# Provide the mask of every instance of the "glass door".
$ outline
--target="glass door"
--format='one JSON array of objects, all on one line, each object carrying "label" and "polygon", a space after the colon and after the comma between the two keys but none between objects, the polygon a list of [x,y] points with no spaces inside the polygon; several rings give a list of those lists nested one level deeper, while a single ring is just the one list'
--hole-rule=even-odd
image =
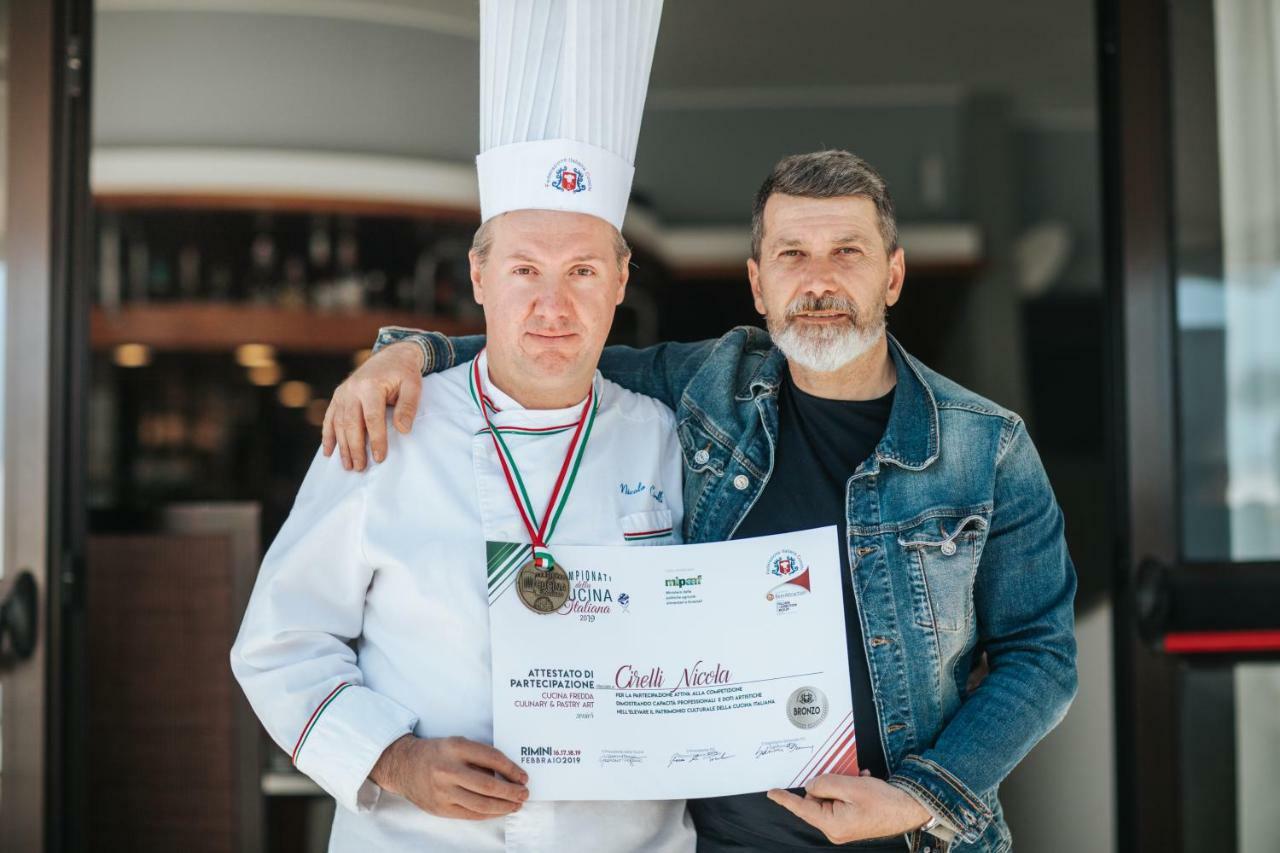
[{"label": "glass door", "polygon": [[[1180,544],[1185,579],[1167,578],[1169,605],[1183,608],[1182,622],[1170,619],[1161,641],[1164,649],[1200,666],[1189,666],[1183,690],[1184,730],[1190,718],[1221,730],[1213,739],[1219,769],[1208,778],[1184,772],[1184,794],[1215,805],[1207,814],[1188,809],[1187,843],[1227,842],[1243,853],[1275,849],[1274,802],[1280,783],[1280,510],[1280,3],[1274,0],[1175,0],[1170,9],[1174,186],[1173,215],[1179,447]],[[1204,761],[1212,754],[1192,752]]]},{"label": "glass door", "polygon": [[83,524],[77,521],[77,437],[82,429],[77,401],[86,340],[80,319],[86,254],[82,247],[87,215],[87,62],[89,4],[78,0],[0,0],[0,261],[0,722],[0,849],[30,851],[74,850],[76,818],[67,746],[72,728],[64,711],[74,704],[71,659]]},{"label": "glass door", "polygon": [[1122,0],[1108,5],[1104,28],[1110,202],[1117,386],[1117,512],[1125,521],[1117,585],[1125,603],[1117,615],[1117,715],[1121,801],[1121,849],[1259,853],[1277,850],[1272,815],[1280,778],[1280,512],[1280,0]]}]

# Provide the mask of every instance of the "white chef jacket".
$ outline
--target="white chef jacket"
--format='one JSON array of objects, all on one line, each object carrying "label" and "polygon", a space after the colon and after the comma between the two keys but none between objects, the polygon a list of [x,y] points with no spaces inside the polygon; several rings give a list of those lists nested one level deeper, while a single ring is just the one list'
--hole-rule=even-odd
[{"label": "white chef jacket", "polygon": [[[380,788],[366,777],[385,748],[407,732],[425,738],[460,736],[492,745],[492,704],[485,541],[529,542],[480,413],[468,389],[469,363],[425,378],[415,428],[407,437],[389,429],[388,461],[363,473],[344,471],[338,456],[316,455],[283,528],[266,554],[231,657],[232,670],[267,731],[303,771],[339,802],[330,840],[330,851],[542,851],[574,848],[596,851],[693,851],[695,835],[683,801],[583,802],[526,802],[516,814],[478,822],[437,817]],[[625,544],[628,534],[646,534],[636,545],[677,543],[682,513],[680,452],[670,408],[605,380],[597,373],[598,414],[572,492],[549,544]],[[549,429],[575,423],[583,404],[560,410],[527,410],[489,383],[484,353],[480,355],[483,388],[499,410],[490,416],[514,455],[537,513],[542,512],[574,431]]]}]

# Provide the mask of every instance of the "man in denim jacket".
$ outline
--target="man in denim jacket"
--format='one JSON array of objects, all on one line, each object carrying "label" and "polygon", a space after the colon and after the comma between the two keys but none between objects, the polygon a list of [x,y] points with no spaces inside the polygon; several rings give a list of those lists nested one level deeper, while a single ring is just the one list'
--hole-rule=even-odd
[{"label": "man in denim jacket", "polygon": [[[798,850],[865,840],[854,849],[1003,852],[1012,845],[997,797],[998,784],[1065,715],[1077,687],[1073,627],[1074,569],[1065,545],[1062,516],[1037,453],[1020,417],[937,374],[910,356],[885,329],[885,314],[900,296],[906,266],[884,180],[864,162],[843,150],[784,158],[756,195],[748,270],[755,302],[770,331],[740,326],[714,341],[606,348],[599,367],[609,379],[674,407],[684,460],[684,541],[706,542],[839,522],[844,554],[851,669],[862,776],[821,776],[801,798],[785,791],[756,795],[689,802],[703,851]],[[384,328],[375,355],[337,390],[325,421],[324,452],[339,447],[346,466],[363,469],[367,428],[375,462],[386,458],[385,406],[393,403],[396,428],[409,431],[422,375],[474,357],[483,340]]]}]

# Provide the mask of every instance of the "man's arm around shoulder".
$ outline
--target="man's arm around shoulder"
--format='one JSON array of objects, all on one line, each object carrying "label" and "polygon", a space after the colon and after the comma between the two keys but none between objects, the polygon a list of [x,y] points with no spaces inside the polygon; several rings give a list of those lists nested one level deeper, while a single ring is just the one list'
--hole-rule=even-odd
[{"label": "man's arm around shoulder", "polygon": [[[719,339],[690,342],[665,342],[643,348],[624,346],[605,347],[598,366],[605,377],[629,390],[653,397],[675,408],[684,389],[715,347],[741,332],[734,330]],[[473,359],[484,346],[485,336],[451,338],[440,333],[396,327],[380,328],[374,354],[400,343],[411,344],[420,352],[421,375],[425,375],[447,369]]]},{"label": "man's arm around shoulder", "polygon": [[[422,375],[448,369],[475,357],[484,346],[484,336],[452,338],[439,333],[396,327],[380,329],[372,357],[336,389],[324,417],[321,446],[326,457],[338,449],[344,469],[364,471],[370,451],[375,462],[383,462],[387,454],[386,407],[394,406],[393,421],[397,431],[409,433],[420,401]],[[643,349],[615,346],[604,349],[599,366],[604,376],[630,390],[656,398],[675,410],[685,389],[710,356],[721,346],[744,350],[752,344],[753,336],[741,327],[716,340],[687,343],[667,342]]]}]

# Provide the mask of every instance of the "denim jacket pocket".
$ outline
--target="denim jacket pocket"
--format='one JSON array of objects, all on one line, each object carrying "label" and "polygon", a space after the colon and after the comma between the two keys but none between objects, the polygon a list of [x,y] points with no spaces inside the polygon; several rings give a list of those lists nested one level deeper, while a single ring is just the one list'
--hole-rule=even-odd
[{"label": "denim jacket pocket", "polygon": [[730,451],[714,438],[692,417],[687,417],[679,422],[677,428],[687,476],[700,476],[713,475],[717,477],[723,476],[730,459]]},{"label": "denim jacket pocket", "polygon": [[689,416],[678,422],[677,431],[683,457],[684,473],[684,505],[686,530],[693,529],[700,524],[708,501],[722,480],[731,460],[731,451],[713,437],[697,418]]},{"label": "denim jacket pocket", "polygon": [[915,610],[917,624],[942,631],[968,631],[973,615],[973,586],[977,567],[989,522],[987,516],[980,514],[940,513],[899,534],[898,543],[905,551],[913,573],[917,576],[916,585],[920,592]]}]

